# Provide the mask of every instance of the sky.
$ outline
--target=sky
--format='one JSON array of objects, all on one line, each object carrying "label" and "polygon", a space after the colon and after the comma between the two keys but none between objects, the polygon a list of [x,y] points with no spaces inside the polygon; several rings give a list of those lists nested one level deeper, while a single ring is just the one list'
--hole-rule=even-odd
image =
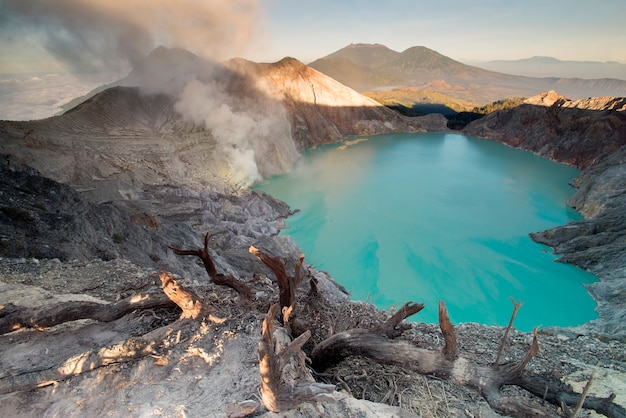
[{"label": "sky", "polygon": [[413,46],[425,46],[451,58],[466,63],[504,59],[520,59],[535,56],[550,56],[565,60],[617,61],[626,64],[626,0],[284,0],[123,0],[0,0],[0,117],[19,117],[26,95],[35,100],[37,93],[56,86],[57,92],[44,100],[55,105],[80,92],[85,93],[100,83],[94,73],[102,73],[101,81],[112,81],[159,45],[183,47],[206,58],[221,60],[237,56],[261,62],[275,62],[288,55],[308,63],[353,43],[379,43],[399,52]]},{"label": "sky", "polygon": [[[539,55],[571,60],[626,61],[626,32],[622,29],[626,18],[626,0],[437,0],[431,1],[401,0],[186,0],[182,2],[137,0],[114,2],[102,0],[0,0],[0,60],[0,73],[60,70],[72,65],[72,69],[91,69],[128,63],[132,54],[143,54],[162,43],[168,46],[182,46],[200,54],[215,54],[208,45],[223,45],[218,58],[226,58],[230,54],[265,62],[291,56],[307,63],[331,53],[351,43],[380,43],[398,51],[420,44],[462,62],[526,58]],[[106,55],[122,55],[112,58],[101,58]],[[103,6],[116,3],[119,7]]]},{"label": "sky", "polygon": [[265,2],[270,38],[267,54],[273,59],[285,54],[291,54],[305,62],[319,58],[352,43],[381,43],[399,52],[415,45],[426,46],[454,59],[462,61],[483,61],[499,59],[518,59],[536,56],[551,56],[562,59],[607,61],[612,60],[626,63],[626,33],[623,29],[626,18],[626,1],[622,0],[458,0],[386,0],[299,1],[287,0],[270,0]]}]

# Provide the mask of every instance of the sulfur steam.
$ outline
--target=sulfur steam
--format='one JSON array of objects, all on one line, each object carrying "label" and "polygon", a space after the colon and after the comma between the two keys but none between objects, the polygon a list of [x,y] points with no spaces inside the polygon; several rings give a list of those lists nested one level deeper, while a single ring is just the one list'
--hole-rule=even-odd
[{"label": "sulfur steam", "polygon": [[167,0],[58,0],[50,1],[28,0],[0,0],[0,27],[11,27],[14,33],[39,34],[47,50],[75,71],[131,64],[133,71],[117,84],[140,87],[147,94],[168,94],[174,98],[176,111],[186,120],[204,128],[208,134],[206,140],[215,143],[211,164],[225,167],[220,174],[223,180],[237,188],[246,188],[263,177],[284,172],[289,169],[298,156],[290,131],[290,124],[280,101],[271,99],[256,88],[254,77],[228,69],[218,62],[241,53],[252,43],[259,6],[259,0],[189,0],[178,2]]},{"label": "sulfur steam", "polygon": [[[283,173],[288,170],[299,156],[290,134],[290,125],[282,106],[249,86],[246,93],[226,90],[233,88],[231,80],[214,80],[202,82],[195,79],[188,82],[180,95],[175,108],[186,119],[209,130],[216,144],[215,154],[214,158],[225,161],[229,169],[222,175],[227,182],[237,188],[246,188],[266,176]],[[230,73],[229,77],[238,77]]]}]

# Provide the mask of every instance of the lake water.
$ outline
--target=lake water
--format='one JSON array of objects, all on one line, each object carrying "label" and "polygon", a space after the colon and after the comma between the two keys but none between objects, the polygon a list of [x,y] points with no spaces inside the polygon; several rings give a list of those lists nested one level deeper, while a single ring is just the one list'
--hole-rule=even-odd
[{"label": "lake water", "polygon": [[304,252],[308,262],[325,271],[351,292],[353,299],[372,302],[380,308],[399,307],[408,301],[425,303],[426,308],[411,319],[436,324],[438,300],[445,300],[452,323],[477,322],[489,325],[507,325],[512,309],[511,297],[523,303],[515,322],[516,328],[527,331],[538,325],[574,326],[596,318],[595,304],[582,284],[596,281],[595,276],[571,266],[556,262],[550,248],[534,243],[526,234],[583,219],[565,203],[574,190],[567,183],[578,174],[577,170],[495,142],[457,135],[459,134],[393,134],[354,138],[346,144],[327,145],[306,152],[291,173],[266,180],[256,187],[285,201],[300,212],[287,219],[288,228],[282,233],[292,236]]}]

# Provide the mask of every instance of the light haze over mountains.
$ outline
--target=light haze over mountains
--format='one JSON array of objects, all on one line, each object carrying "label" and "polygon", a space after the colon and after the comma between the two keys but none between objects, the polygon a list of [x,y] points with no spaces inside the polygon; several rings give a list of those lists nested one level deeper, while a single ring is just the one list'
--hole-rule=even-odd
[{"label": "light haze over mountains", "polygon": [[[521,96],[528,97],[544,91],[554,90],[573,99],[602,96],[626,96],[626,65],[614,62],[564,61],[549,57],[540,57],[511,61],[492,61],[468,65],[423,46],[415,46],[401,52],[395,51],[381,44],[351,44],[309,64],[313,68],[360,92],[411,88],[446,95],[455,99],[484,104],[509,97]],[[3,97],[0,103],[0,119],[15,120],[37,119],[52,116],[71,107],[95,90],[102,91],[97,85],[131,85],[137,69],[133,69],[127,77],[119,79],[123,73],[92,73],[85,77],[51,73],[27,75],[6,75],[0,78],[0,91]],[[405,95],[416,94],[405,90],[397,94]],[[97,82],[99,75],[102,82]]]},{"label": "light haze over mountains", "polygon": [[[589,79],[554,76],[531,77],[522,75],[512,75],[464,64],[423,46],[414,46],[399,53],[381,44],[351,44],[311,63],[312,67],[359,91],[391,90],[409,87],[417,87],[421,90],[441,93],[457,99],[468,100],[481,103],[487,103],[510,97],[529,97],[544,91],[554,90],[573,99],[603,96],[626,96],[626,81],[612,78],[603,78]],[[520,67],[510,63],[509,68],[513,70]]]},{"label": "light haze over mountains", "polygon": [[626,64],[621,63],[614,61],[591,61],[561,60],[553,57],[541,56],[534,56],[534,57],[516,60],[470,61],[465,63],[493,71],[535,77],[561,77],[590,79],[607,78],[626,80]]}]

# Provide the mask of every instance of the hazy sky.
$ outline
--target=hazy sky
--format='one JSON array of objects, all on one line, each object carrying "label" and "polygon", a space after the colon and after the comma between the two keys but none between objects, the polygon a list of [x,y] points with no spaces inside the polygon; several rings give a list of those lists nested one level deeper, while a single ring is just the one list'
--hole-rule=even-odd
[{"label": "hazy sky", "polygon": [[577,60],[614,60],[626,63],[626,0],[451,0],[320,0],[314,1],[268,0],[264,2],[270,36],[266,53],[272,59],[288,53],[306,62],[324,56],[350,43],[381,43],[397,51],[418,45],[426,46],[456,60],[520,59],[538,55]]},{"label": "hazy sky", "polygon": [[177,2],[166,0],[127,0],[123,2],[103,0],[0,0],[0,73],[30,71],[48,71],[70,66],[74,68],[106,66],[130,61],[161,43],[167,46],[182,46],[200,54],[215,54],[222,59],[230,54],[258,61],[274,61],[290,55],[307,63],[352,43],[382,43],[397,51],[418,45],[426,46],[454,59],[464,61],[525,58],[538,55],[577,60],[613,60],[626,63],[626,0],[427,0],[188,0]]},{"label": "hazy sky", "polygon": [[500,59],[518,59],[536,56],[550,56],[565,60],[626,61],[626,0],[179,0],[0,0],[0,119],[23,119],[47,117],[58,112],[60,106],[100,85],[120,78],[138,61],[159,45],[183,47],[203,57],[218,60],[238,56],[257,61],[272,62],[289,55],[307,63],[353,43],[381,43],[397,51],[419,45],[428,47],[456,60],[469,63]]}]

